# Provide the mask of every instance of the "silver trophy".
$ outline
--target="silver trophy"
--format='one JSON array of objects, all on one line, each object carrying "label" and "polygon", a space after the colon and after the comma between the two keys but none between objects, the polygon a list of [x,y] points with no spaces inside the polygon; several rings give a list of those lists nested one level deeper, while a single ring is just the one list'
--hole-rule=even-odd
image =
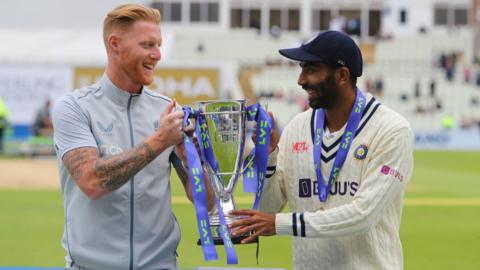
[{"label": "silver trophy", "polygon": [[[226,101],[204,101],[196,102],[197,106],[205,116],[207,129],[214,155],[218,164],[218,173],[213,169],[208,162],[205,162],[206,166],[206,170],[216,195],[219,199],[222,210],[228,225],[236,219],[240,219],[243,217],[235,217],[227,215],[230,210],[236,209],[233,194],[235,187],[240,175],[245,170],[242,168],[243,158],[243,153],[245,141],[245,134],[246,112],[245,108],[246,100],[230,100]],[[209,215],[209,220],[212,231],[212,235],[215,244],[224,244],[219,232],[220,221],[218,213]],[[249,235],[244,235],[237,237],[232,237],[232,242],[236,244]]]}]

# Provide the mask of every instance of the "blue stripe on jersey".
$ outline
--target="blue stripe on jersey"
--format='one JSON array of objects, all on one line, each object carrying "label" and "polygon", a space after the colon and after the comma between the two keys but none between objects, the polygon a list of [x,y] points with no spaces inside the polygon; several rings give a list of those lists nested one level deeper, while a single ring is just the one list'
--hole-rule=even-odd
[{"label": "blue stripe on jersey", "polygon": [[300,219],[301,231],[301,235],[299,236],[304,237],[306,236],[305,233],[305,226],[304,217],[304,213],[303,213],[301,214],[300,215]]},{"label": "blue stripe on jersey", "polygon": [[[371,117],[373,115],[380,104],[381,103],[377,103],[373,110],[369,112],[370,107],[375,103],[376,100],[373,96],[366,106],[362,115],[362,120],[364,119],[368,112],[369,114],[366,119],[360,126],[357,130],[356,135],[360,133],[360,132]],[[327,153],[338,145],[339,145],[341,141],[341,137],[339,137],[336,141],[329,146],[326,146],[322,141],[322,149],[326,151]],[[314,127],[315,117],[316,115],[315,110],[313,110],[311,120],[310,126],[311,130],[311,135],[312,141],[313,143],[314,133]],[[326,125],[326,121],[325,120],[324,128],[324,130]],[[327,162],[329,161],[325,161],[323,162]]]},{"label": "blue stripe on jersey", "polygon": [[[362,118],[363,120],[365,117],[365,121],[363,121],[357,130],[356,134],[355,134],[354,138],[358,137],[357,136],[363,129],[372,116],[373,116],[378,108],[381,104],[382,103],[377,103],[371,111],[369,113],[367,117],[365,113],[372,103],[374,99],[373,97],[372,99],[368,104],[364,111]],[[321,158],[323,162],[327,163],[331,160],[336,157],[337,151],[336,151],[329,156],[323,156],[322,154]],[[327,152],[334,147],[340,143],[341,139],[341,137],[339,137],[337,141],[332,144],[327,151]],[[321,147],[325,150],[326,150],[325,147]]]},{"label": "blue stripe on jersey", "polygon": [[380,103],[377,103],[370,114],[368,116],[364,122],[358,129],[357,133],[355,136],[356,138],[356,135],[361,132],[364,127],[366,124],[370,119],[376,111],[380,105]]},{"label": "blue stripe on jersey", "polygon": [[292,213],[292,222],[293,236],[297,236],[297,222],[296,213]]},{"label": "blue stripe on jersey", "polygon": [[275,174],[276,170],[276,166],[268,166],[267,169],[266,174],[266,178],[270,178],[271,177]]}]

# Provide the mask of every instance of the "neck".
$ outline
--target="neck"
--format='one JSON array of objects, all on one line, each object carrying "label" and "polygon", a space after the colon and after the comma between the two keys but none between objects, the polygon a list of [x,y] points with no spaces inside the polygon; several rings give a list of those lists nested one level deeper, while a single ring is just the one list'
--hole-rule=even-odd
[{"label": "neck", "polygon": [[106,73],[109,78],[115,86],[122,90],[130,93],[131,94],[137,94],[141,92],[142,86],[135,83],[129,78],[127,74],[121,70],[122,69],[111,67],[113,66],[109,64],[107,67]]},{"label": "neck", "polygon": [[338,98],[334,105],[332,107],[325,110],[325,114],[328,128],[332,132],[338,131],[346,124],[348,120],[353,106],[355,102],[356,92],[351,89],[347,89],[349,90],[343,92]]}]

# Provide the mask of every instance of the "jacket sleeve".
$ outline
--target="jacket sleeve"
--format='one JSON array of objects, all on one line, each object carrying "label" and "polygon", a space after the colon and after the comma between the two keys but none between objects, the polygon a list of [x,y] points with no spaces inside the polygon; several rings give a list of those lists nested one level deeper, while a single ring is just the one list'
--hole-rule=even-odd
[{"label": "jacket sleeve", "polygon": [[52,115],[52,119],[54,130],[54,144],[59,156],[63,158],[64,154],[71,150],[82,147],[93,147],[97,148],[97,143],[95,138],[92,133],[88,116],[84,113],[79,105],[75,101],[71,95],[67,95],[56,103],[53,109]]},{"label": "jacket sleeve", "polygon": [[293,231],[303,231],[299,236],[310,237],[333,237],[350,235],[367,231],[378,223],[385,212],[386,207],[398,199],[402,202],[404,186],[411,176],[413,165],[413,135],[408,125],[393,130],[381,138],[377,148],[372,153],[372,157],[362,177],[362,184],[350,203],[334,208],[312,212],[296,213],[282,213],[276,215],[276,230],[278,235],[294,235]]}]

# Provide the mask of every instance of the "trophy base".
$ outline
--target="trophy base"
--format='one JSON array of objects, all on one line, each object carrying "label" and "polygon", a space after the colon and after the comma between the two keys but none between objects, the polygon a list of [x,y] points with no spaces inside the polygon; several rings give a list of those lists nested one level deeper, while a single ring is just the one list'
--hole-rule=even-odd
[{"label": "trophy base", "polygon": [[[244,235],[240,236],[231,237],[232,244],[243,244],[240,242],[244,239],[248,238],[251,235]],[[223,245],[223,239],[220,237],[213,237],[214,244],[217,245]],[[257,238],[251,242],[244,244],[249,244],[258,243],[258,238]],[[197,245],[201,245],[201,241],[199,238],[197,241]]]}]

